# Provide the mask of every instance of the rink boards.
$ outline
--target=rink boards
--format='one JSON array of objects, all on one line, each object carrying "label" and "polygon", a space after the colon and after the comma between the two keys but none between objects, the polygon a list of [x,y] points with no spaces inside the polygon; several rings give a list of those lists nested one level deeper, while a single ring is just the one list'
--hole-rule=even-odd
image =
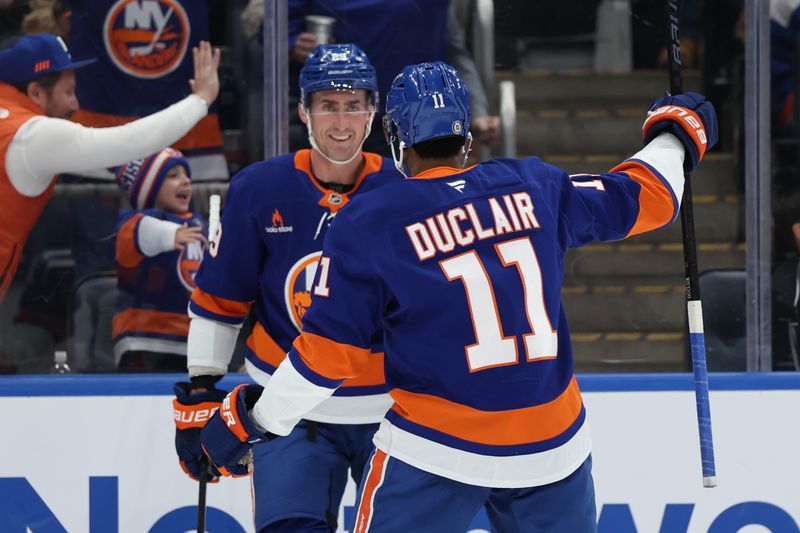
[{"label": "rink boards", "polygon": [[[579,375],[594,445],[593,457],[600,533],[719,533],[735,531],[800,532],[800,373],[774,374],[722,374],[710,376],[711,405],[719,487],[702,488],[692,377],[687,374]],[[145,375],[141,376],[91,375],[83,376],[0,376],[0,532],[176,533],[195,530],[198,486],[179,469],[173,446],[171,391],[178,375]],[[208,532],[253,532],[249,479],[227,480],[208,486]],[[349,485],[339,519],[341,532],[351,522],[355,492]],[[470,532],[489,530],[484,515],[477,516]],[[228,389],[245,378],[228,376],[221,384]]]}]

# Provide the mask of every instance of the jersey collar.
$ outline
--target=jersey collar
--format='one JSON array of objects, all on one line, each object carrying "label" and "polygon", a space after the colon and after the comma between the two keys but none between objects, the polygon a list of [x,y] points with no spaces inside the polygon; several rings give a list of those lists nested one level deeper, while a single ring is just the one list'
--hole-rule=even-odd
[{"label": "jersey collar", "polygon": [[452,176],[468,171],[475,167],[475,164],[469,167],[460,169],[446,166],[441,166],[433,167],[409,178],[410,179],[429,179]]},{"label": "jersey collar", "polygon": [[361,172],[357,178],[353,187],[350,191],[341,193],[327,189],[322,186],[314,179],[311,167],[311,149],[302,149],[295,152],[294,159],[295,168],[305,173],[310,182],[323,194],[322,198],[318,203],[323,207],[328,208],[331,212],[335,212],[342,208],[349,200],[349,195],[353,194],[359,187],[367,175],[377,172],[381,169],[382,161],[382,157],[377,154],[366,152],[362,153],[365,163]]}]

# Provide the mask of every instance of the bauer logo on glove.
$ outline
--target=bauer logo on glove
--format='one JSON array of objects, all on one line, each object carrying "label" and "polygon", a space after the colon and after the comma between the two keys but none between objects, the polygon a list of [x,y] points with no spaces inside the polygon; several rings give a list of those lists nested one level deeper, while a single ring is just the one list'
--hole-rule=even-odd
[{"label": "bauer logo on glove", "polygon": [[245,459],[253,445],[266,442],[269,437],[259,430],[250,418],[248,412],[253,407],[263,391],[263,387],[256,385],[239,385],[223,399],[219,410],[204,427],[201,432],[201,440],[203,449],[214,465],[223,475],[236,477],[249,475],[251,471],[251,462]]},{"label": "bauer logo on glove", "polygon": [[653,104],[643,125],[643,133],[644,145],[648,143],[661,133],[670,133],[676,136],[684,146],[685,151],[684,168],[685,172],[692,172],[707,151],[716,144],[718,136],[718,124],[715,110],[712,104],[699,93],[690,92],[673,96],[667,93]]}]

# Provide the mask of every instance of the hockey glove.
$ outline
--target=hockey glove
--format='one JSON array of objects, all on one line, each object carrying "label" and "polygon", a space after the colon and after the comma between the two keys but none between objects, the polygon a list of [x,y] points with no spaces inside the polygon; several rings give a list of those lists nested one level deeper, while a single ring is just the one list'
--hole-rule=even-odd
[{"label": "hockey glove", "polygon": [[643,137],[645,145],[661,133],[667,132],[675,135],[683,143],[685,150],[684,169],[687,173],[691,173],[707,151],[715,145],[718,139],[718,125],[716,113],[713,104],[705,99],[703,95],[692,92],[673,96],[667,93],[653,104],[643,126]]},{"label": "hockey glove", "polygon": [[227,392],[223,390],[214,389],[213,381],[207,384],[208,391],[192,393],[192,389],[198,386],[191,383],[182,382],[175,385],[174,390],[176,397],[173,401],[174,417],[176,428],[175,442],[176,450],[182,468],[191,478],[197,481],[203,480],[210,482],[217,482],[219,473],[208,467],[204,468],[200,460],[203,454],[200,439],[200,431],[218,409]]},{"label": "hockey glove", "polygon": [[201,431],[201,440],[203,449],[213,464],[222,475],[236,477],[250,475],[252,468],[252,454],[249,453],[253,445],[265,442],[273,436],[259,431],[249,416],[249,411],[253,408],[264,388],[258,385],[242,385],[238,386],[224,398],[219,409]]}]

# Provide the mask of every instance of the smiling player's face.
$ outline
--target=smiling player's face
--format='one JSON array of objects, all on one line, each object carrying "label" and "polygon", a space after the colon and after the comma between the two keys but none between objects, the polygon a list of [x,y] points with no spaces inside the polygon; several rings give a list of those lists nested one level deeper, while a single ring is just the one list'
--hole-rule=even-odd
[{"label": "smiling player's face", "polygon": [[188,211],[192,193],[191,181],[183,165],[178,164],[170,169],[164,179],[156,199],[155,206],[168,212],[177,213],[183,213]]},{"label": "smiling player's face", "polygon": [[[339,161],[346,161],[360,150],[366,133],[366,128],[368,121],[372,120],[374,109],[369,102],[366,90],[345,91],[341,90],[326,90],[316,92],[311,94],[311,103],[309,111],[312,133],[319,149],[330,158]],[[300,116],[305,124],[307,118],[300,107]]]}]

